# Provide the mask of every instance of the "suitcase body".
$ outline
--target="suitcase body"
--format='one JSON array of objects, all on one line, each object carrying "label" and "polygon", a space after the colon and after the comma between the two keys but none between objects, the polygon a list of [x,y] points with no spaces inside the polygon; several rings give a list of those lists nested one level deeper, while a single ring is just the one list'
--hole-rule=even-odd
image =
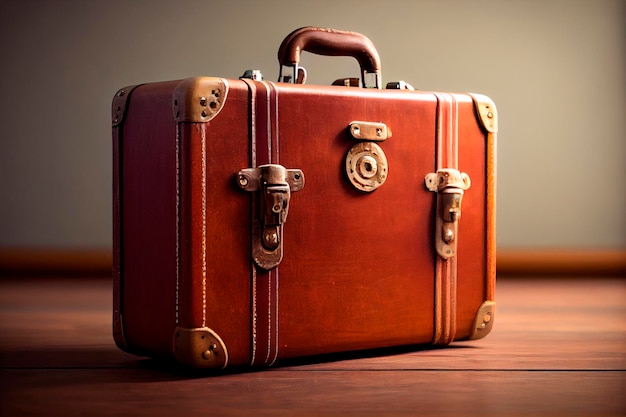
[{"label": "suitcase body", "polygon": [[[495,311],[495,149],[496,109],[486,96],[391,89],[304,85],[248,79],[196,78],[122,88],[113,99],[114,209],[114,338],[119,347],[133,354],[171,358],[191,367],[268,366],[287,358],[406,345],[445,345],[453,341],[481,338],[490,331]],[[337,46],[316,46],[307,49],[324,54]],[[330,34],[345,47],[345,31]],[[307,28],[306,33],[319,33],[321,29]],[[369,64],[358,57],[362,69]]]}]

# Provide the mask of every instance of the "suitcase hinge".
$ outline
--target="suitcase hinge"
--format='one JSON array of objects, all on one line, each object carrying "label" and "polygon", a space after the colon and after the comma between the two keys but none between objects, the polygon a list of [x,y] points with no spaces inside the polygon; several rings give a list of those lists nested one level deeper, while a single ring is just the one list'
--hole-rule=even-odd
[{"label": "suitcase hinge", "polygon": [[437,252],[442,258],[448,259],[456,255],[458,227],[458,223],[461,216],[461,204],[464,191],[470,187],[471,183],[469,176],[455,169],[441,169],[434,173],[428,174],[425,178],[426,187],[431,191],[438,193],[435,243]]},{"label": "suitcase hinge", "polygon": [[240,188],[246,191],[259,191],[260,196],[258,205],[260,212],[253,225],[252,255],[255,262],[259,267],[267,270],[276,266],[281,262],[283,255],[283,226],[287,217],[291,193],[298,191],[304,187],[304,176],[302,171],[298,169],[287,169],[280,165],[268,164],[253,168],[243,169],[237,173],[237,182]]}]

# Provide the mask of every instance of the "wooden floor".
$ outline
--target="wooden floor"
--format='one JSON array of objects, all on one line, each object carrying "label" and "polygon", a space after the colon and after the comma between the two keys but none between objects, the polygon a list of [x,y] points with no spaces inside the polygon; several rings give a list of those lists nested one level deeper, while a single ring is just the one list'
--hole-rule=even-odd
[{"label": "wooden floor", "polygon": [[323,363],[293,364],[260,372],[234,373],[210,377],[185,374],[150,360],[138,358],[119,351],[113,343],[111,333],[111,285],[108,279],[1,279],[0,284],[0,416],[9,416],[336,416],[626,416],[626,279],[499,279],[497,290],[497,312],[494,330],[486,339],[456,344],[446,349],[397,352],[385,352],[386,356],[346,357]]}]

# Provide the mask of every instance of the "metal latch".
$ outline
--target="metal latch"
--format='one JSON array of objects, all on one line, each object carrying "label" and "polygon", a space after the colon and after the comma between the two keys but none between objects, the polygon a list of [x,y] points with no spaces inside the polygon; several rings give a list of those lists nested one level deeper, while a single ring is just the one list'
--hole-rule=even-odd
[{"label": "metal latch", "polygon": [[258,216],[253,222],[252,256],[256,264],[260,267],[267,270],[276,266],[281,262],[283,255],[283,226],[287,218],[291,193],[298,191],[304,187],[305,182],[303,172],[298,169],[287,169],[280,165],[268,164],[253,168],[249,168],[239,171],[237,175],[237,183],[241,189],[252,192],[259,191],[260,197],[257,205],[259,212]]},{"label": "metal latch", "polygon": [[442,258],[447,259],[455,256],[457,246],[458,224],[461,214],[461,206],[463,194],[471,185],[470,177],[465,173],[460,172],[455,169],[447,169],[439,169],[437,172],[428,174],[425,178],[426,187],[431,191],[438,193],[435,243],[437,252]]}]

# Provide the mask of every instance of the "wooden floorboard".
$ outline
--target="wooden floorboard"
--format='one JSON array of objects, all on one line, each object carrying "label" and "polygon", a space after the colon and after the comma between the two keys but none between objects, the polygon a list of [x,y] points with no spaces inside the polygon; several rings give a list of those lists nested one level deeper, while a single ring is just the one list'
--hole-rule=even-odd
[{"label": "wooden floorboard", "polygon": [[625,416],[626,411],[626,282],[622,279],[500,279],[497,286],[497,308],[494,331],[487,338],[477,341],[457,343],[446,349],[430,349],[367,353],[291,363],[261,372],[238,372],[215,376],[189,374],[152,360],[132,356],[118,350],[113,343],[111,333],[111,287],[109,279],[31,279],[0,279],[0,416],[103,416],[107,415],[166,416],[176,415],[271,416]]}]

